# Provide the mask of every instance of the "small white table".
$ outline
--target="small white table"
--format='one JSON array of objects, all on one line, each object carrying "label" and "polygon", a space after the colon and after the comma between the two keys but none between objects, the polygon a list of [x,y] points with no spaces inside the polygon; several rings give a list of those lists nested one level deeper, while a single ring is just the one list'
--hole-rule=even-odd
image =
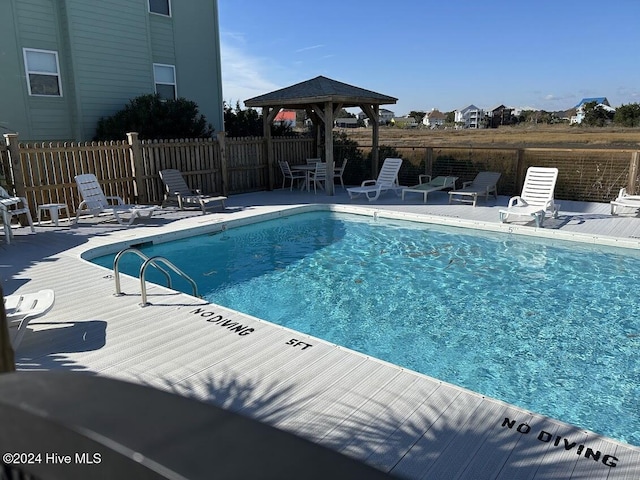
[{"label": "small white table", "polygon": [[70,221],[69,209],[67,205],[63,203],[51,203],[47,204],[38,205],[37,210],[37,214],[38,226],[41,222],[41,217],[42,211],[48,211],[51,219],[55,226],[59,226],[59,215],[62,210],[66,210],[67,219]]},{"label": "small white table", "polygon": [[305,181],[300,189],[310,191],[310,183],[309,179],[310,173],[315,171],[315,164],[304,164],[298,165],[291,166],[291,170],[294,171],[305,172]]}]

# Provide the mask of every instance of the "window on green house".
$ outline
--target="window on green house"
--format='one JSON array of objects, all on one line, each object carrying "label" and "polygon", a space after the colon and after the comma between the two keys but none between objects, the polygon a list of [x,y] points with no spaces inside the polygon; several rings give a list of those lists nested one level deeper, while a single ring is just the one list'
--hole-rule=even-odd
[{"label": "window on green house", "polygon": [[62,96],[59,65],[57,52],[45,50],[29,49],[25,48],[23,50],[27,82],[29,95],[38,96]]},{"label": "window on green house", "polygon": [[171,16],[171,9],[170,0],[149,0],[149,12],[167,16]]},{"label": "window on green house", "polygon": [[163,64],[153,64],[154,71],[155,91],[164,99],[174,100],[177,98],[176,89],[175,70],[175,66]]}]

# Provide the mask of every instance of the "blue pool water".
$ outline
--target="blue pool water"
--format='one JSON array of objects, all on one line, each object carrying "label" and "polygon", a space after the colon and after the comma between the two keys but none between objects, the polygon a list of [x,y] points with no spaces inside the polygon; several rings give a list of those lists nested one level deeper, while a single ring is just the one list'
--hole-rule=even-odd
[{"label": "blue pool water", "polygon": [[[207,300],[301,331],[393,363],[548,416],[553,417],[635,445],[640,445],[640,301],[640,256],[633,252],[593,247],[422,224],[322,212],[314,212],[144,248],[146,255],[163,255],[195,279]],[[140,263],[133,255],[122,261],[122,271],[137,276]],[[111,268],[113,255],[93,260]],[[188,284],[173,286],[191,294]]]}]

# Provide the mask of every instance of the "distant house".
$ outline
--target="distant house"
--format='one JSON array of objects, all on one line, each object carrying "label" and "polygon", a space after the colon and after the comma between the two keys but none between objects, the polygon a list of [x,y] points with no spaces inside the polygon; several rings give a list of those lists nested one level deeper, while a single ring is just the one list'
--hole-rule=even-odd
[{"label": "distant house", "polygon": [[334,124],[336,127],[347,128],[354,128],[358,127],[358,122],[359,122],[358,118],[352,117],[342,117],[344,118],[339,118],[335,119]]},{"label": "distant house", "polygon": [[488,126],[492,128],[497,128],[502,125],[509,125],[512,123],[513,109],[509,107],[503,105],[499,105],[490,111],[488,115],[489,119]]},{"label": "distant house", "polygon": [[469,105],[463,109],[455,111],[455,118],[456,128],[469,128],[473,129],[484,128],[484,111],[474,105]]},{"label": "distant house", "polygon": [[[393,119],[395,117],[395,113],[387,109],[381,108],[379,110],[379,123],[382,125],[386,125],[390,123]],[[367,127],[369,122],[367,115],[363,112],[358,113],[358,119],[362,120]]]},{"label": "distant house", "polygon": [[434,108],[423,117],[422,123],[427,127],[433,129],[442,127],[446,121],[446,114],[445,114]]},{"label": "distant house", "polygon": [[287,126],[293,129],[296,125],[296,110],[281,110],[275,117],[272,124],[277,125]]},{"label": "distant house", "polygon": [[584,120],[585,114],[585,106],[590,103],[595,103],[597,108],[599,107],[609,112],[615,112],[615,109],[611,107],[606,97],[594,97],[592,98],[584,98],[576,105],[575,110],[575,114],[571,115],[570,120],[570,124],[580,124]]},{"label": "distant house", "polygon": [[195,102],[217,132],[224,130],[217,0],[192,0],[188,2],[165,0],[112,0],[108,1],[46,0],[0,1],[0,43],[2,50],[0,57],[0,89],[3,98],[0,119],[0,133],[18,132],[22,141],[55,140],[83,141],[93,139],[99,118],[110,116],[125,107],[131,99],[141,95],[156,93],[167,100],[182,97]]}]

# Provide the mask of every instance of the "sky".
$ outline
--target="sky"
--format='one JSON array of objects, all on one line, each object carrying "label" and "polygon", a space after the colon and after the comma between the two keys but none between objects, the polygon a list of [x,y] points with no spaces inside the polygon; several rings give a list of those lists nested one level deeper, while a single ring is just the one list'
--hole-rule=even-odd
[{"label": "sky", "polygon": [[472,104],[485,110],[501,105],[555,111],[571,109],[585,97],[607,97],[612,107],[640,102],[640,0],[390,0],[218,0],[220,28],[223,98],[231,106],[245,100],[322,75],[329,78],[397,98],[397,103],[383,106],[401,116],[413,111],[428,111],[434,108],[444,112],[460,109]]}]

